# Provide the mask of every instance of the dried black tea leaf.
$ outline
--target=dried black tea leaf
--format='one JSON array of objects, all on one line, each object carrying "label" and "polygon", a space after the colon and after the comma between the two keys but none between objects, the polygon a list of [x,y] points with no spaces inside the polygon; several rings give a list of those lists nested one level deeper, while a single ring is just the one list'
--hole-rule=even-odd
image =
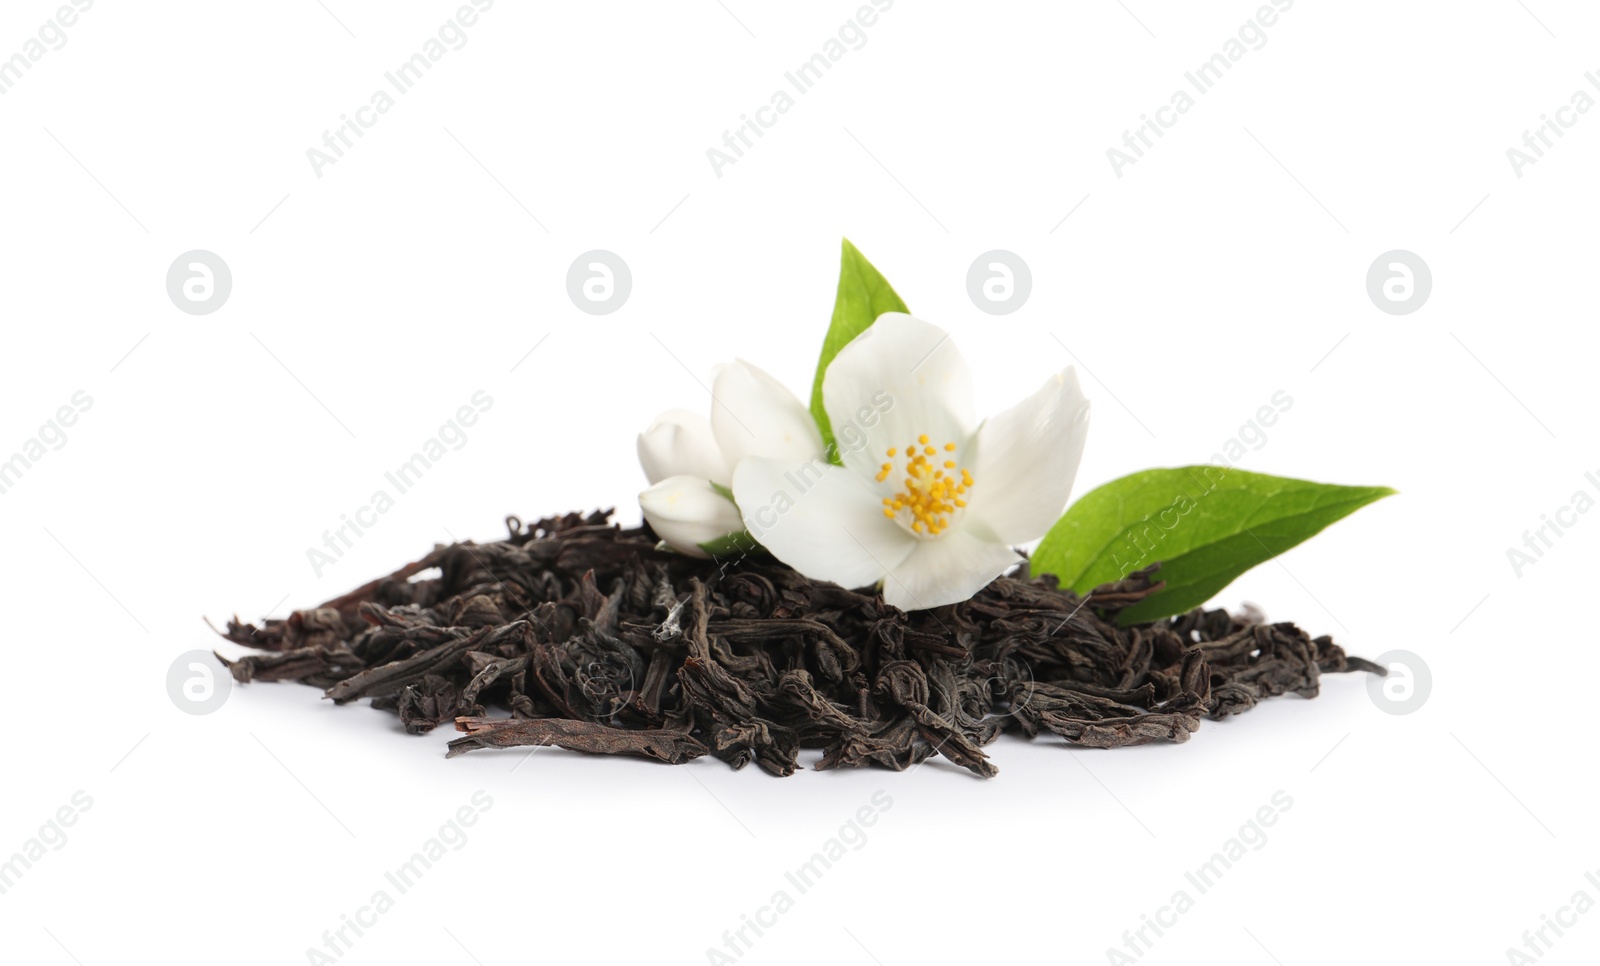
[{"label": "dried black tea leaf", "polygon": [[[1049,579],[1000,577],[967,602],[905,613],[873,594],[814,581],[759,553],[715,562],[662,551],[648,527],[621,528],[604,511],[547,518],[527,526],[513,516],[501,542],[450,544],[332,601],[256,626],[229,621],[224,638],[262,653],[224,661],[237,681],[296,681],[318,687],[339,704],[369,697],[416,735],[450,722],[464,735],[449,742],[448,757],[483,748],[552,745],[580,752],[639,756],[677,765],[709,754],[738,769],[751,762],[775,776],[794,772],[802,748],[820,750],[819,769],[876,765],[901,771],[937,754],[983,778],[998,772],[983,749],[1007,731],[1105,748],[1189,737],[1205,718],[1221,719],[1282,693],[1316,697],[1321,673],[1383,670],[1290,623],[1263,623],[1258,614],[1199,609],[1160,621],[1119,628],[1116,615],[1161,589],[1157,564],[1080,597]],[[414,580],[431,567],[441,576]]]}]

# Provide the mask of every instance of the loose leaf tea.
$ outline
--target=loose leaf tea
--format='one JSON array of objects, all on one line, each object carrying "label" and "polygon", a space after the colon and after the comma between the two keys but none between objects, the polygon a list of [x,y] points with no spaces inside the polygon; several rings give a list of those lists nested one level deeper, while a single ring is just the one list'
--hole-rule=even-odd
[{"label": "loose leaf tea", "polygon": [[450,723],[465,736],[449,742],[449,757],[484,748],[547,744],[588,753],[632,755],[675,764],[710,755],[738,768],[752,762],[775,776],[794,773],[801,749],[820,749],[819,769],[877,765],[901,771],[936,754],[985,778],[998,772],[983,749],[1008,730],[1032,737],[1048,731],[1078,745],[1109,747],[1188,738],[1204,718],[1221,719],[1282,693],[1316,696],[1321,673],[1382,669],[1288,623],[1201,609],[1151,623],[1118,627],[1117,615],[1161,589],[1156,564],[1081,596],[1046,578],[1000,577],[968,601],[907,614],[876,595],[815,581],[761,554],[717,562],[665,552],[647,527],[617,527],[604,512],[546,518],[529,526],[512,516],[505,541],[451,544],[334,600],[259,627],[230,620],[225,638],[265,653],[224,661],[237,681],[295,681],[321,688],[338,704],[370,697],[373,706],[394,712],[413,735]]}]

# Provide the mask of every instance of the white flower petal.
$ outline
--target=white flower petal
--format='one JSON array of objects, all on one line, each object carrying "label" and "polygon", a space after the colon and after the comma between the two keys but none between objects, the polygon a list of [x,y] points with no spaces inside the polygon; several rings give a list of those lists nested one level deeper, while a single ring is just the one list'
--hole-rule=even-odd
[{"label": "white flower petal", "polygon": [[904,610],[926,609],[967,600],[1022,559],[1018,553],[1003,544],[991,542],[963,529],[954,529],[938,538],[918,540],[915,549],[888,576],[883,585],[882,593],[887,602]]},{"label": "white flower petal", "polygon": [[639,500],[643,516],[657,535],[675,550],[691,556],[704,557],[709,555],[698,546],[739,531],[744,528],[737,508],[705,479],[679,474],[662,480],[640,494]]},{"label": "white flower petal", "polygon": [[704,415],[679,408],[662,413],[637,439],[637,451],[641,465],[649,482],[654,485],[669,477],[681,475],[697,476],[727,486],[731,477],[731,469],[716,443],[710,422]]},{"label": "white flower petal", "polygon": [[790,461],[824,458],[820,432],[809,411],[787,387],[759,368],[741,360],[718,367],[713,377],[711,426],[723,455],[731,468],[747,455]]},{"label": "white flower petal", "polygon": [[1059,518],[1070,497],[1088,429],[1089,403],[1082,393],[1074,370],[1070,367],[1050,378],[1041,389],[1011,408],[987,420],[977,431],[975,461],[971,471],[974,480],[963,525],[1003,544],[1022,544],[1042,536]]},{"label": "white flower petal", "polygon": [[885,516],[878,496],[856,476],[843,468],[811,461],[789,462],[753,457],[742,460],[734,469],[733,488],[747,531],[781,561],[812,579],[832,581],[850,589],[875,584],[910,553],[918,541],[907,530]]},{"label": "white flower petal", "polygon": [[889,447],[901,449],[925,434],[937,448],[948,442],[965,445],[975,423],[972,379],[965,362],[948,333],[938,327],[902,313],[886,313],[841,350],[827,368],[823,383],[823,398],[844,464],[869,482],[878,474]]}]

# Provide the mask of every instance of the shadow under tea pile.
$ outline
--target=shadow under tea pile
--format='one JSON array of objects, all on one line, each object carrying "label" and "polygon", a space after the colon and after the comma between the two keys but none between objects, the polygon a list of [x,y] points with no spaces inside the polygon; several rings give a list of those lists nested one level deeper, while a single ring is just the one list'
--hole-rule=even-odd
[{"label": "shadow under tea pile", "polygon": [[[1294,626],[1202,609],[1152,623],[1119,628],[1115,613],[1155,591],[1155,566],[1081,597],[1046,580],[1000,577],[967,602],[905,614],[876,596],[810,580],[764,555],[718,562],[661,551],[648,527],[619,528],[605,511],[548,518],[528,526],[512,516],[507,539],[487,544],[454,543],[341,597],[258,627],[230,620],[226,639],[267,653],[224,661],[237,681],[288,680],[323,688],[338,704],[368,697],[418,735],[450,721],[466,735],[449,742],[449,756],[488,746],[552,745],[583,752],[642,756],[676,764],[710,754],[738,769],[751,761],[774,775],[792,774],[801,748],[821,749],[820,769],[877,764],[901,771],[937,753],[985,778],[998,772],[982,749],[1005,731],[1051,732],[1079,745],[1106,747],[1188,738],[1204,717],[1219,719],[1286,692],[1315,697],[1321,673],[1384,670]],[[437,566],[436,579],[411,579]]]}]

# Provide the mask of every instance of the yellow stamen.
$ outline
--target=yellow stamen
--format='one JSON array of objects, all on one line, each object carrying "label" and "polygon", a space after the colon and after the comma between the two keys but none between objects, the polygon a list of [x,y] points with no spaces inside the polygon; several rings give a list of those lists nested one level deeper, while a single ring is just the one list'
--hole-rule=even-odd
[{"label": "yellow stamen", "polygon": [[[967,505],[963,497],[973,482],[969,471],[958,467],[955,459],[931,460],[941,449],[930,443],[928,434],[920,434],[917,443],[904,447],[902,490],[883,500],[885,515],[898,520],[916,534],[930,537],[940,535],[950,528],[954,514]],[[883,483],[894,470],[894,462],[884,464],[876,479]],[[954,441],[941,444],[944,452],[953,454],[958,448]],[[890,448],[886,452],[893,460],[899,448]]]}]

